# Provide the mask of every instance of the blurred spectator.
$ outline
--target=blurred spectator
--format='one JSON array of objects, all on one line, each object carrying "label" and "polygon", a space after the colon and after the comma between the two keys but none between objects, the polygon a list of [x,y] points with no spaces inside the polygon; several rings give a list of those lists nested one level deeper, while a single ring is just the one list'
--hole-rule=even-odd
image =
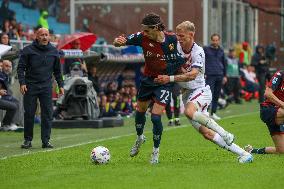
[{"label": "blurred spectator", "polygon": [[[7,46],[11,46],[13,47],[4,55],[6,56],[2,56],[6,58],[4,59],[8,59],[12,61],[13,60],[18,57],[17,47],[16,47],[13,45],[11,45],[9,38],[9,37],[6,33],[2,33],[1,35],[0,33],[0,44],[9,45]],[[13,65],[14,67],[14,64]]]},{"label": "blurred spectator", "polygon": [[19,130],[23,130],[22,126],[21,128],[18,127],[13,123],[12,122],[19,108],[19,103],[17,99],[12,96],[12,92],[9,88],[9,75],[12,71],[12,63],[8,60],[3,60],[3,67],[1,72],[0,73],[0,109],[5,110],[6,110],[6,113],[1,125],[2,125],[1,129],[0,130],[5,131],[14,131]]},{"label": "blurred spectator", "polygon": [[117,104],[117,105],[116,109],[121,116],[129,116],[132,112],[133,111],[129,94],[124,93],[124,95],[123,93],[121,99]]},{"label": "blurred spectator", "polygon": [[97,71],[97,68],[93,65],[89,67],[88,70],[88,78],[91,82],[92,80],[93,86],[94,88],[98,95],[100,91],[99,89],[98,76],[96,75]]},{"label": "blurred spectator", "polygon": [[4,33],[3,32],[0,36],[0,44],[11,46],[8,34]]},{"label": "blurred spectator", "polygon": [[0,12],[0,23],[3,28],[3,25],[1,24],[3,24],[5,20],[11,20],[13,17],[14,13],[13,11],[9,9],[9,0],[3,0],[1,5]]},{"label": "blurred spectator", "polygon": [[130,90],[130,94],[132,107],[133,110],[136,110],[137,102],[137,90],[135,86],[131,86]]},{"label": "blurred spectator", "polygon": [[[105,93],[107,96],[117,91],[117,83],[114,81],[113,81],[109,83],[108,82]],[[129,93],[129,90],[130,89],[125,88],[125,93]],[[128,91],[126,91],[127,89]]]},{"label": "blurred spectator", "polygon": [[[243,78],[245,81],[245,85],[244,90],[250,93],[252,93],[251,98],[252,96],[253,94],[258,91],[259,87],[256,77],[256,75],[254,71],[254,67],[249,65],[249,66],[246,67],[241,69],[242,75],[243,73]],[[250,100],[250,98],[248,99],[245,100]]]},{"label": "blurred spectator", "polygon": [[10,39],[18,39],[17,36],[17,30],[18,24],[16,20],[17,19],[12,19],[10,22],[10,27],[12,34],[10,37],[9,35]]},{"label": "blurred spectator", "polygon": [[228,80],[225,86],[226,92],[228,96],[227,101],[228,102],[236,101],[234,102],[236,103],[241,103],[240,96],[240,88],[241,90],[240,81],[240,69],[239,60],[236,58],[234,49],[229,49],[229,53],[227,59],[227,76]]},{"label": "blurred spectator", "polygon": [[259,103],[262,103],[264,100],[264,95],[266,84],[267,79],[269,79],[269,62],[265,55],[265,50],[263,46],[257,45],[259,46],[256,46],[255,54],[253,55],[251,65],[255,67],[256,75],[257,79],[259,83]]},{"label": "blurred spectator", "polygon": [[270,44],[268,45],[267,46],[265,51],[266,53],[266,57],[268,58],[269,62],[269,64],[273,61],[275,60],[275,56],[276,50],[275,44]]},{"label": "blurred spectator", "polygon": [[[72,63],[76,62],[80,62],[81,64],[81,68],[85,74],[86,72],[87,74],[87,69],[86,64],[82,58],[67,58],[66,60],[65,58],[64,64],[64,68],[63,73],[66,74],[70,74],[70,67],[72,64]],[[72,48],[70,49],[80,49],[81,45],[81,44],[80,40],[74,40],[71,45],[72,45]]]},{"label": "blurred spectator", "polygon": [[92,32],[90,28],[89,21],[87,18],[84,18],[83,21],[83,27],[82,32]]},{"label": "blurred spectator", "polygon": [[227,80],[226,75],[226,60],[224,51],[220,46],[220,35],[218,34],[212,34],[211,37],[211,45],[204,47],[205,57],[205,72],[206,84],[209,85],[212,92],[212,100],[211,111],[210,115],[214,120],[218,120],[221,118],[220,117],[216,115],[217,108],[218,104],[218,101],[223,83],[226,83]]},{"label": "blurred spectator", "polygon": [[23,26],[20,22],[19,24],[18,22],[16,31],[17,39],[18,40],[27,40],[27,35],[24,31]]},{"label": "blurred spectator", "polygon": [[81,65],[81,63],[79,62],[73,62],[70,67],[70,74],[66,74],[69,76],[74,77],[82,77],[87,75],[83,72]]},{"label": "blurred spectator", "polygon": [[110,117],[115,116],[117,115],[114,109],[111,105],[111,104],[106,95],[104,95],[101,97],[100,110],[100,117]]},{"label": "blurred spectator", "polygon": [[10,21],[9,20],[5,20],[3,23],[2,29],[2,33],[6,33],[9,37],[9,39],[11,39],[15,38],[15,34],[14,33],[13,28]]},{"label": "blurred spectator", "polygon": [[41,10],[40,12],[40,16],[38,20],[38,26],[40,26],[44,28],[49,29],[48,18],[47,20],[48,16],[48,12],[45,10]]},{"label": "blurred spectator", "polygon": [[248,66],[251,62],[251,54],[249,50],[249,46],[248,42],[243,42],[242,45],[242,49],[239,55],[239,60],[241,65]]},{"label": "blurred spectator", "polygon": [[121,82],[123,86],[126,86],[135,85],[135,72],[134,70],[130,68],[125,68],[127,69],[124,69],[121,75],[121,80],[122,80]]}]

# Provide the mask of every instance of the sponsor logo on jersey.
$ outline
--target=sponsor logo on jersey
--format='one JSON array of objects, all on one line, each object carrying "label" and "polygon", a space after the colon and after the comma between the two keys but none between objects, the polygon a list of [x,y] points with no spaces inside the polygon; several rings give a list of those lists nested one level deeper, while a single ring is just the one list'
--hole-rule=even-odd
[{"label": "sponsor logo on jersey", "polygon": [[155,57],[158,58],[158,59],[163,61],[168,60],[175,60],[178,59],[176,58],[180,56],[179,54],[175,53],[166,54],[165,56],[165,54],[161,54],[149,51],[148,49],[145,54],[145,57],[153,57],[151,58]]},{"label": "sponsor logo on jersey", "polygon": [[155,46],[151,43],[149,43],[150,48],[151,47],[153,47]]},{"label": "sponsor logo on jersey", "polygon": [[272,81],[272,84],[276,84],[276,83],[278,79],[277,77],[274,77]]},{"label": "sponsor logo on jersey", "polygon": [[169,43],[169,47],[168,45],[170,51],[173,51],[174,49],[174,44],[172,42],[170,45]]}]

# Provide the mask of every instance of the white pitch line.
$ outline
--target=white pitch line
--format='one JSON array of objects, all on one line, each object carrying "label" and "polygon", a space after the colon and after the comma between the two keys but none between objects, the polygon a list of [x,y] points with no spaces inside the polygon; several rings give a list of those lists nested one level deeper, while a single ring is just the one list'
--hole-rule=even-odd
[{"label": "white pitch line", "polygon": [[[57,151],[70,148],[76,147],[93,143],[103,142],[104,141],[113,140],[125,137],[131,136],[137,134],[135,133],[130,133],[130,134],[115,136],[107,138],[100,139],[92,141],[85,142],[76,144],[58,148],[41,151],[31,152],[29,151],[25,153],[8,156],[7,156],[0,158],[0,161],[3,160],[14,157],[18,157],[23,156],[40,153],[50,152],[55,151]],[[235,115],[229,116],[222,118],[222,120],[224,119],[228,119],[237,117],[241,117],[247,115],[258,113],[258,111],[256,112],[252,112]],[[189,124],[187,125],[183,125],[176,127],[172,127],[164,129],[164,131],[168,131],[169,130],[183,128],[189,126]],[[148,131],[144,133],[149,133],[153,131]]]}]

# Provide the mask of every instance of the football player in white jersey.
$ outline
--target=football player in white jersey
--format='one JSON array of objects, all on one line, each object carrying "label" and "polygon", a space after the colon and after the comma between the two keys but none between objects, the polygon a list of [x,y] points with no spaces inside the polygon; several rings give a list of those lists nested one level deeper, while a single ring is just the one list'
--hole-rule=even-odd
[{"label": "football player in white jersey", "polygon": [[206,139],[211,141],[219,146],[239,155],[238,159],[240,163],[247,163],[252,162],[253,156],[237,145],[233,143],[234,135],[226,131],[220,126],[212,119],[208,115],[207,109],[211,102],[212,98],[212,94],[209,86],[205,84],[204,71],[205,73],[205,55],[202,47],[198,46],[194,41],[195,27],[193,23],[189,21],[184,21],[176,27],[176,34],[178,38],[180,45],[178,48],[179,52],[181,53],[188,59],[186,65],[181,69],[182,73],[179,75],[160,75],[154,80],[157,82],[163,84],[170,82],[178,82],[183,89],[183,100],[185,105],[185,109],[184,113],[188,118],[195,129],[201,133],[204,137]]}]

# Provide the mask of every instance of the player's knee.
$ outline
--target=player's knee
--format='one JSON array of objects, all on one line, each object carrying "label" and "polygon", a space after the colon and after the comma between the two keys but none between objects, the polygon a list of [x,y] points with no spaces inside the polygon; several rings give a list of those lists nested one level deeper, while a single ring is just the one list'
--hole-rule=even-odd
[{"label": "player's knee", "polygon": [[156,124],[154,123],[160,123],[161,121],[161,115],[153,114],[152,113],[151,118],[152,123]]},{"label": "player's knee", "polygon": [[186,116],[190,119],[194,118],[193,117],[194,112],[190,109],[185,109],[184,112],[185,116]]}]

